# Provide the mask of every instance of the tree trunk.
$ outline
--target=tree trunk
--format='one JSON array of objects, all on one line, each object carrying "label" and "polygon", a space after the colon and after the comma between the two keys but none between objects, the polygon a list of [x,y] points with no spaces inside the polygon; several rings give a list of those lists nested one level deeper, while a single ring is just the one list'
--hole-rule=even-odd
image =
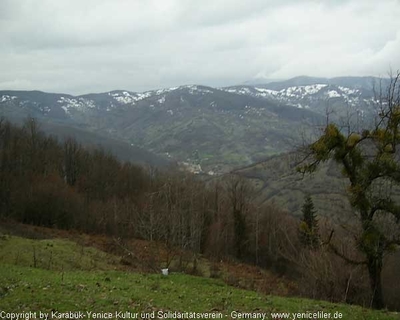
[{"label": "tree trunk", "polygon": [[371,306],[375,309],[380,309],[384,308],[384,303],[383,296],[381,279],[382,265],[382,257],[368,257],[368,269],[372,294]]}]

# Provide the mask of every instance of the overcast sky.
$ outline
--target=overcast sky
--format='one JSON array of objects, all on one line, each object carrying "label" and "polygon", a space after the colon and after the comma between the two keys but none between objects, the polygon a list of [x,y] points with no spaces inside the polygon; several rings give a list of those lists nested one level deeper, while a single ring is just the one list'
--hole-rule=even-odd
[{"label": "overcast sky", "polygon": [[9,89],[38,90],[76,94],[123,89],[138,91],[188,84],[201,84],[215,86],[238,84],[257,77],[281,79],[302,75],[318,76],[365,75],[387,76],[387,71],[400,69],[400,0],[301,0],[87,0],[0,0],[0,90]]}]

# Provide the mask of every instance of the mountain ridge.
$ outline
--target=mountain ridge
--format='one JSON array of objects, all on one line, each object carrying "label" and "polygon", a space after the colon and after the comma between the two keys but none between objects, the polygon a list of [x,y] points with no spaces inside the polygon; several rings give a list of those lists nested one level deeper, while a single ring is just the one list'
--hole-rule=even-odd
[{"label": "mountain ridge", "polygon": [[[335,111],[333,120],[339,120],[351,106],[357,119],[368,119],[373,115],[376,101],[364,77],[347,77],[336,79],[305,77],[301,76],[278,83],[283,89],[278,90],[277,83],[272,83],[261,86],[242,85],[218,88],[201,85],[186,85],[140,92],[125,90],[116,90],[99,93],[90,93],[76,96],[68,94],[33,91],[10,90],[0,91],[0,115],[21,119],[29,115],[45,122],[58,123],[122,141],[128,144],[143,148],[162,157],[204,168],[200,171],[226,172],[233,168],[254,163],[271,155],[289,151],[297,144],[302,133],[310,134],[313,128],[325,122],[327,105]],[[339,80],[338,84],[319,83],[321,79],[327,79],[332,82]],[[342,81],[347,81],[350,86],[341,86]]]}]

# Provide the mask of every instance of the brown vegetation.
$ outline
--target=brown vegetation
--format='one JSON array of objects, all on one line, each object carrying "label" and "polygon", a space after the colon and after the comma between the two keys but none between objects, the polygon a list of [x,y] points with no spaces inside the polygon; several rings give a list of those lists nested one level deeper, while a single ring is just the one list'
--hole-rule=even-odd
[{"label": "brown vegetation", "polygon": [[[29,119],[21,129],[4,120],[0,121],[0,219],[4,221],[16,221],[35,226],[52,228],[56,235],[75,237],[84,244],[92,245],[121,256],[121,266],[131,270],[155,271],[162,267],[168,267],[177,271],[222,278],[230,284],[269,293],[298,294],[315,298],[363,304],[369,306],[370,293],[366,288],[366,280],[362,272],[350,266],[345,266],[323,247],[313,251],[303,248],[299,239],[299,220],[272,205],[257,207],[252,200],[254,193],[248,181],[236,175],[230,175],[213,183],[206,184],[192,175],[174,171],[166,172],[151,168],[143,168],[119,161],[111,155],[99,149],[90,151],[82,147],[73,139],[62,141],[43,135],[34,119]],[[327,238],[330,233],[320,226],[321,239]],[[337,238],[342,241],[338,245],[351,243],[347,237]],[[387,291],[394,295],[399,290],[392,286]],[[394,277],[395,272],[388,270],[387,277]]]}]

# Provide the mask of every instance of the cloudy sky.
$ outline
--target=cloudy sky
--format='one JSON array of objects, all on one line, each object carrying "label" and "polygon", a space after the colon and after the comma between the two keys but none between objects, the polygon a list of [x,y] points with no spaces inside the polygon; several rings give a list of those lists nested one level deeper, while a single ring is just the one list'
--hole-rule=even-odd
[{"label": "cloudy sky", "polygon": [[299,75],[323,76],[360,75],[385,76],[390,69],[395,70],[400,69],[400,0],[201,0],[0,0],[0,90],[9,89],[39,90],[77,94],[122,89],[137,91],[187,84],[201,84],[215,86],[238,84],[257,77],[262,78],[283,79]]}]

